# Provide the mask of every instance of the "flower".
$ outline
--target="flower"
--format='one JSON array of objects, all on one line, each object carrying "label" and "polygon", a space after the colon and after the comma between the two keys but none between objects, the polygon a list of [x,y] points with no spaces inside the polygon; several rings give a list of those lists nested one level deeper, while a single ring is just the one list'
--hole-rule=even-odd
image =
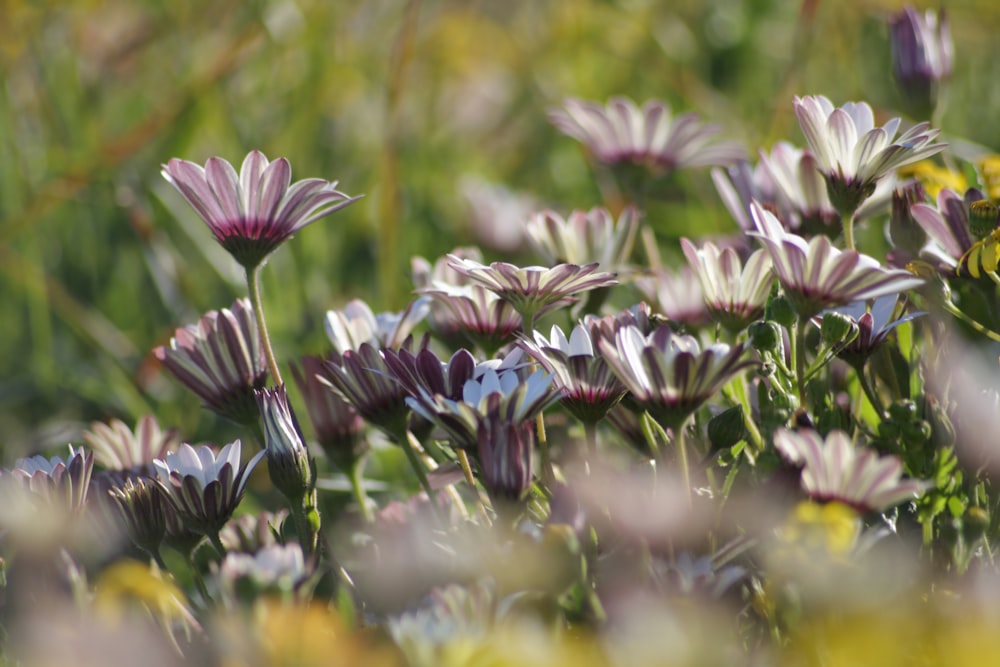
[{"label": "flower", "polygon": [[88,430],[82,434],[84,441],[94,450],[96,462],[108,470],[119,471],[151,471],[151,464],[154,459],[163,457],[167,452],[175,450],[180,443],[180,439],[175,430],[162,430],[154,415],[148,414],[140,418],[133,431],[121,420],[115,419],[108,423],[93,422]]},{"label": "flower", "polygon": [[566,302],[571,296],[582,292],[619,284],[613,274],[598,271],[598,262],[585,265],[560,264],[552,268],[536,266],[520,267],[504,262],[495,262],[486,266],[474,260],[466,259],[453,255],[448,255],[451,267],[468,277],[472,281],[485,287],[512,304],[525,320],[530,321],[553,308]]},{"label": "flower", "polygon": [[332,310],[327,312],[325,319],[326,332],[336,351],[342,353],[348,350],[358,350],[362,343],[366,343],[378,347],[399,347],[413,330],[426,316],[429,310],[429,298],[419,298],[409,303],[404,310],[398,313],[386,312],[375,315],[371,308],[362,300],[351,300],[343,310]]},{"label": "flower", "polygon": [[915,499],[927,488],[926,482],[915,480],[902,480],[903,466],[899,458],[892,456],[879,456],[874,450],[854,446],[845,432],[838,430],[831,431],[825,439],[813,430],[793,431],[781,428],[774,433],[774,444],[778,452],[791,463],[802,467],[801,485],[803,489],[813,500],[840,502],[860,512],[883,511],[906,500]]},{"label": "flower", "polygon": [[247,154],[238,175],[230,163],[219,157],[209,158],[204,168],[192,162],[175,158],[163,166],[163,175],[194,208],[210,228],[216,239],[241,265],[248,269],[256,267],[272,252],[300,229],[321,218],[348,205],[357,199],[336,190],[337,183],[315,178],[291,183],[291,168],[287,159],[283,158],[271,162],[258,150]]},{"label": "flower", "polygon": [[933,112],[936,106],[940,84],[951,76],[954,56],[954,49],[946,15],[943,9],[936,12],[929,10],[921,14],[912,6],[904,6],[902,10],[889,18],[890,39],[894,76],[916,111],[925,117]]},{"label": "flower", "polygon": [[635,285],[643,296],[651,302],[652,312],[665,317],[676,324],[694,328],[700,327],[711,321],[710,314],[705,302],[700,283],[694,271],[688,266],[680,266],[676,272],[662,267],[652,269],[649,274],[637,276],[634,280]]},{"label": "flower", "polygon": [[306,356],[301,359],[302,369],[292,364],[292,373],[304,401],[320,446],[333,464],[343,472],[350,472],[367,450],[369,445],[363,435],[363,420],[351,403],[318,377],[323,371],[324,358],[313,356]]},{"label": "flower", "polygon": [[502,420],[518,424],[531,420],[560,398],[560,392],[552,385],[552,377],[542,370],[538,370],[525,377],[521,371],[511,369],[498,371],[489,367],[478,377],[465,381],[460,399],[453,399],[441,394],[434,394],[421,387],[418,397],[408,397],[405,402],[417,413],[446,432],[455,447],[474,449],[479,443],[479,427],[486,420]]},{"label": "flower", "polygon": [[157,554],[166,532],[166,518],[162,490],[154,480],[141,478],[136,480],[128,479],[122,486],[109,489],[109,495],[118,509],[122,522],[129,537],[136,546],[150,554]]},{"label": "flower", "polygon": [[[411,261],[413,280],[417,293],[428,296],[431,300],[428,318],[431,330],[452,348],[466,345],[479,346],[490,356],[505,343],[509,342],[522,326],[522,317],[512,305],[481,285],[471,283],[469,277],[450,267],[448,257],[439,258],[433,265],[421,257],[415,257]],[[483,254],[476,248],[457,248],[452,255],[481,262]]]},{"label": "flower", "polygon": [[549,339],[537,331],[533,331],[533,339],[520,342],[521,347],[537,360],[542,367],[554,376],[554,384],[563,393],[560,402],[575,416],[585,423],[596,423],[605,417],[608,411],[622,398],[626,390],[598,350],[595,351],[595,340],[602,334],[601,321],[594,318],[589,318],[586,322],[575,325],[568,339],[558,326],[551,327]]},{"label": "flower", "polygon": [[482,370],[470,352],[465,349],[458,349],[447,362],[443,362],[432,350],[424,348],[414,354],[408,350],[385,350],[383,354],[386,366],[390,374],[404,389],[409,396],[418,397],[424,394],[439,395],[453,399],[461,397],[465,383],[478,375]]},{"label": "flower", "polygon": [[286,508],[277,512],[263,511],[257,514],[244,514],[227,522],[220,532],[220,540],[227,552],[237,552],[253,554],[266,547],[277,544],[284,523],[290,514]]},{"label": "flower", "polygon": [[181,445],[177,452],[168,453],[165,457],[154,461],[158,481],[165,493],[166,498],[189,529],[203,535],[216,534],[230,517],[242,498],[249,476],[266,452],[262,450],[245,465],[240,465],[241,445],[240,439],[225,445],[217,455],[211,446],[203,445],[196,448],[186,443]]},{"label": "flower", "polygon": [[263,346],[249,299],[238,299],[229,310],[211,311],[202,317],[196,324],[177,329],[168,346],[159,346],[152,353],[178,380],[202,399],[206,407],[235,422],[246,425],[257,423],[258,411],[253,390],[263,387],[267,371]]},{"label": "flower", "polygon": [[307,493],[311,491],[315,485],[315,475],[302,434],[288,401],[285,385],[280,385],[276,388],[259,390],[255,393],[264,427],[268,470],[272,483],[294,504],[300,503]]},{"label": "flower", "polygon": [[986,198],[981,189],[971,188],[961,195],[951,189],[942,189],[936,199],[936,206],[918,202],[910,207],[910,214],[928,235],[930,243],[923,248],[923,253],[936,262],[940,270],[949,274],[954,272],[963,256],[972,248],[974,240],[970,232],[970,209],[973,204]]},{"label": "flower", "polygon": [[524,245],[524,232],[523,221],[540,207],[537,198],[529,194],[512,191],[501,185],[488,182],[480,178],[469,176],[462,179],[459,184],[459,188],[468,208],[470,229],[475,239],[487,247],[504,252],[515,252]]},{"label": "flower", "polygon": [[665,173],[678,169],[732,164],[744,156],[744,148],[733,142],[712,142],[721,129],[716,125],[702,123],[695,113],[685,113],[674,117],[668,103],[650,99],[640,110],[632,100],[615,96],[603,107],[598,103],[572,98],[565,100],[563,109],[550,109],[549,120],[562,132],[584,143],[602,163],[611,164],[626,162],[647,167],[656,172]]},{"label": "flower", "polygon": [[[734,165],[724,168],[719,167],[711,169],[711,175],[717,191],[725,207],[741,229],[748,230],[753,228],[749,213],[750,202],[756,200],[767,206],[780,210],[785,206],[785,202],[762,160],[753,167],[747,160],[741,160]],[[784,212],[780,216],[783,221],[791,215]]]},{"label": "flower", "polygon": [[797,118],[818,165],[826,180],[830,201],[847,221],[865,199],[872,194],[878,181],[897,167],[921,160],[942,151],[946,144],[932,143],[938,134],[938,130],[931,130],[926,122],[917,124],[896,138],[901,119],[895,118],[880,127],[875,127],[873,110],[866,102],[849,102],[837,108],[824,96],[795,97],[794,107]]},{"label": "flower", "polygon": [[640,213],[634,206],[627,206],[616,221],[606,208],[594,208],[589,211],[575,210],[566,219],[550,209],[536,214],[525,223],[525,230],[529,241],[538,254],[550,265],[565,263],[582,265],[591,262],[597,262],[604,271],[618,271],[626,264],[631,254],[639,227]]},{"label": "flower", "polygon": [[807,241],[798,235],[786,233],[774,215],[755,203],[752,207],[752,215],[758,231],[755,235],[763,241],[772,258],[774,272],[792,305],[801,318],[810,318],[827,308],[907,290],[922,285],[923,281],[906,271],[882,268],[880,263],[873,258],[851,250],[842,251],[833,247],[827,237],[817,236]]},{"label": "flower", "polygon": [[10,471],[12,478],[21,482],[24,487],[32,493],[34,497],[50,507],[73,514],[82,511],[86,503],[94,464],[94,453],[69,445],[69,455],[66,459],[56,456],[47,459],[40,455],[18,459]]},{"label": "flower", "polygon": [[698,277],[704,301],[713,317],[729,330],[737,332],[761,317],[773,280],[770,257],[763,248],[751,255],[744,266],[733,248],[720,249],[712,243],[707,243],[699,249],[686,238],[681,238],[681,246],[687,261]]},{"label": "flower", "polygon": [[230,597],[235,599],[239,590],[238,583],[242,580],[248,580],[257,593],[273,590],[290,591],[306,579],[309,574],[301,546],[297,544],[273,544],[262,548],[253,554],[239,552],[226,554],[219,569],[219,577],[222,588]]},{"label": "flower", "polygon": [[[495,503],[499,500],[518,501],[522,499],[530,487],[532,476],[532,452],[535,441],[534,423],[528,422],[513,422],[489,413],[486,418],[480,421],[477,429],[478,451],[478,460],[483,485]],[[500,409],[497,404],[491,410]]]},{"label": "flower", "polygon": [[618,330],[613,339],[599,338],[599,347],[608,364],[631,393],[631,398],[665,427],[676,428],[690,415],[726,383],[735,373],[756,363],[743,357],[743,345],[731,346],[718,342],[703,350],[693,336],[676,334],[664,324],[646,336],[636,326],[626,326]]},{"label": "flower", "polygon": [[833,311],[848,316],[858,327],[858,336],[838,352],[839,356],[856,363],[863,363],[897,326],[928,313],[922,312],[913,312],[894,320],[890,320],[897,307],[898,294],[886,294],[875,299],[870,306],[863,300],[837,308]]}]

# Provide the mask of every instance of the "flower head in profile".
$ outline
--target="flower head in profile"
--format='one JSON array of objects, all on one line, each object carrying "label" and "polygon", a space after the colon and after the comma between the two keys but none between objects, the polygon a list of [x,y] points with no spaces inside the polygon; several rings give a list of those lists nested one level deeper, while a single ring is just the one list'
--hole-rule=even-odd
[{"label": "flower head in profile", "polygon": [[699,279],[691,267],[685,265],[679,267],[676,271],[663,267],[654,268],[648,274],[636,276],[633,282],[643,296],[649,301],[653,314],[665,317],[672,322],[687,327],[698,328],[711,322],[711,315],[706,304]]},{"label": "flower head in profile", "polygon": [[335,189],[338,183],[314,178],[291,183],[291,168],[287,159],[281,158],[271,162],[259,151],[252,151],[245,159],[238,174],[232,165],[222,158],[211,157],[204,167],[189,161],[173,158],[163,168],[163,175],[186,199],[208,225],[219,243],[245,268],[251,269],[257,266],[278,247],[301,228],[357,200]]},{"label": "flower head in profile", "polygon": [[167,452],[176,450],[180,443],[180,438],[175,430],[163,430],[153,414],[147,414],[140,418],[133,431],[122,420],[115,419],[106,424],[101,422],[93,422],[89,429],[82,434],[83,439],[94,452],[96,463],[111,471],[152,472],[151,464],[153,460],[165,456]]},{"label": "flower head in profile", "polygon": [[902,479],[903,464],[896,456],[879,456],[874,450],[855,446],[845,432],[835,429],[825,439],[813,430],[794,431],[779,429],[774,436],[775,447],[788,462],[802,468],[801,484],[804,491],[815,501],[837,501],[862,512],[880,512],[920,495],[928,487],[924,481]]},{"label": "flower head in profile", "polygon": [[857,325],[858,335],[838,352],[839,356],[853,363],[863,363],[897,326],[927,314],[921,311],[908,313],[896,319],[891,319],[898,306],[898,294],[886,294],[875,299],[870,305],[864,300],[836,308],[834,311],[846,316]]},{"label": "flower head in profile", "polygon": [[682,249],[689,264],[697,275],[706,306],[715,319],[730,331],[740,331],[752,322],[761,317],[773,280],[770,257],[763,248],[751,254],[744,266],[735,250],[731,248],[720,249],[712,243],[707,243],[699,249],[687,239],[681,239]]},{"label": "flower head in profile", "polygon": [[560,264],[552,268],[536,266],[521,267],[505,262],[495,262],[487,266],[473,260],[449,255],[450,266],[466,276],[472,281],[490,290],[506,301],[510,302],[527,322],[566,302],[576,294],[618,284],[613,274],[599,271],[599,264],[593,263],[584,265]]},{"label": "flower head in profile", "polygon": [[248,299],[238,299],[231,308],[208,312],[196,324],[177,329],[169,345],[156,348],[152,353],[174,377],[201,398],[207,408],[239,424],[254,424],[259,417],[253,391],[263,386],[267,372],[262,340]]},{"label": "flower head in profile", "polygon": [[553,375],[555,386],[562,391],[561,403],[576,417],[584,422],[595,423],[604,418],[609,410],[625,395],[626,389],[611,370],[596,344],[596,339],[602,334],[601,321],[590,317],[586,322],[577,324],[568,336],[555,324],[551,329],[549,338],[539,331],[533,332],[533,339],[522,341],[521,346],[547,371]]},{"label": "flower head in profile", "polygon": [[849,102],[837,108],[825,96],[805,96],[794,100],[795,113],[819,168],[825,177],[831,202],[842,215],[850,216],[874,192],[877,182],[896,168],[932,156],[945,148],[946,144],[934,142],[938,134],[938,130],[932,130],[926,122],[915,125],[896,138],[901,120],[895,117],[879,128],[875,126],[874,114],[870,106],[863,102]]},{"label": "flower head in profile", "polygon": [[693,336],[676,334],[667,326],[661,326],[646,336],[635,326],[626,326],[617,331],[613,340],[599,338],[599,347],[606,361],[631,393],[633,400],[646,410],[665,427],[676,428],[692,413],[708,400],[739,371],[756,363],[743,357],[743,345],[730,346],[719,342],[703,349]]},{"label": "flower head in profile", "polygon": [[311,492],[315,485],[315,473],[299,426],[288,400],[287,394],[284,384],[275,388],[258,390],[256,396],[263,423],[269,474],[272,482],[293,504],[300,503],[307,493]]},{"label": "flower head in profile", "polygon": [[251,473],[266,452],[262,450],[246,464],[241,466],[241,440],[236,440],[224,446],[217,454],[212,447],[205,445],[194,447],[185,443],[175,452],[168,453],[165,458],[154,461],[158,481],[165,493],[165,497],[187,528],[199,534],[208,535],[217,533],[229,519],[241,500]]},{"label": "flower head in profile", "polygon": [[353,300],[342,310],[332,310],[327,312],[325,319],[326,332],[336,351],[342,353],[348,350],[357,350],[364,343],[379,347],[397,348],[403,343],[413,330],[428,314],[430,305],[428,298],[419,298],[410,302],[404,310],[399,312],[386,312],[376,315],[367,303],[359,299]]},{"label": "flower head in profile", "polygon": [[911,6],[904,6],[902,10],[889,18],[889,27],[894,76],[915,112],[923,117],[929,116],[936,108],[940,86],[951,76],[954,57],[954,48],[945,11],[928,10],[922,14]]},{"label": "flower head in profile", "polygon": [[530,244],[546,263],[552,265],[567,263],[581,265],[597,261],[602,270],[616,272],[626,265],[631,254],[639,227],[640,213],[633,205],[625,208],[617,220],[605,208],[594,208],[589,211],[575,210],[566,219],[550,209],[536,214],[525,222],[525,230]]},{"label": "flower head in profile", "polygon": [[962,195],[950,189],[942,189],[936,199],[936,205],[924,203],[915,203],[910,208],[910,214],[927,235],[928,241],[920,253],[934,263],[941,272],[950,274],[959,268],[959,262],[980,238],[986,236],[999,221],[995,219],[986,225],[990,230],[979,229],[980,234],[973,231],[973,217],[971,213],[975,203],[986,199],[984,193],[976,188],[970,188]]},{"label": "flower head in profile", "polygon": [[752,215],[758,230],[756,234],[764,243],[771,256],[774,272],[785,293],[801,318],[811,318],[825,309],[887,294],[899,293],[922,285],[923,281],[907,271],[886,269],[875,259],[854,251],[836,249],[825,236],[817,236],[807,241],[798,235],[787,233],[774,215],[755,204],[752,208]]},{"label": "flower head in profile", "polygon": [[166,513],[164,507],[165,502],[162,489],[154,480],[146,478],[128,479],[123,485],[109,489],[108,494],[117,508],[126,532],[131,540],[136,546],[150,554],[156,554],[166,534]]},{"label": "flower head in profile", "polygon": [[13,479],[20,482],[42,505],[73,514],[82,510],[87,501],[94,462],[94,453],[71,445],[69,449],[69,456],[65,458],[57,456],[46,458],[41,455],[18,459],[9,473]]},{"label": "flower head in profile", "polygon": [[598,160],[606,164],[629,163],[646,167],[657,173],[668,173],[682,168],[727,165],[734,163],[745,155],[743,148],[734,142],[714,141],[721,130],[717,125],[703,123],[696,114],[690,112],[675,116],[667,103],[656,100],[647,101],[641,109],[630,99],[615,96],[604,107],[598,103],[572,98],[567,99],[561,109],[554,109],[549,112],[550,121],[562,132],[584,143]]}]

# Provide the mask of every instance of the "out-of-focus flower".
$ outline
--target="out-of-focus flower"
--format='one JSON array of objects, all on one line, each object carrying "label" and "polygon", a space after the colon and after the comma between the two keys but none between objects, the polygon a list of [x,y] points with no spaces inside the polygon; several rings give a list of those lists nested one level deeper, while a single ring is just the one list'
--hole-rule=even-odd
[{"label": "out-of-focus flower", "polygon": [[230,517],[242,498],[249,476],[266,451],[261,451],[245,465],[240,465],[241,440],[235,440],[222,448],[217,455],[211,447],[205,445],[195,448],[188,444],[182,444],[177,452],[168,453],[165,458],[154,460],[158,480],[165,492],[165,496],[188,528],[203,535],[216,535]]},{"label": "out-of-focus flower", "polygon": [[932,199],[936,200],[940,192],[944,189],[950,189],[960,193],[968,188],[968,180],[963,172],[944,166],[939,165],[930,158],[906,165],[897,169],[897,177],[904,182],[910,179],[915,179],[922,186],[925,193]]},{"label": "out-of-focus flower", "polygon": [[842,251],[832,246],[827,237],[817,236],[807,242],[800,236],[785,232],[780,223],[772,214],[755,204],[752,213],[758,231],[757,235],[764,243],[772,258],[774,271],[787,297],[801,318],[810,318],[827,308],[888,294],[899,293],[922,285],[923,281],[907,271],[882,268],[880,263],[873,258],[851,250]]},{"label": "out-of-focus flower", "polygon": [[460,398],[466,382],[473,379],[482,372],[475,359],[467,349],[459,349],[445,363],[431,349],[422,349],[415,354],[408,350],[402,349],[397,351],[385,350],[383,354],[388,370],[392,377],[401,384],[409,396],[416,397],[423,395],[438,395],[453,399]]},{"label": "out-of-focus flower", "polygon": [[894,76],[913,106],[914,111],[925,117],[933,112],[937,104],[939,87],[951,76],[954,56],[954,49],[946,15],[943,9],[936,12],[929,10],[921,14],[911,6],[904,6],[902,10],[889,18],[890,37]]},{"label": "out-of-focus flower", "polygon": [[274,544],[262,548],[253,554],[241,552],[227,553],[219,568],[218,574],[222,590],[232,599],[237,600],[243,590],[240,585],[245,581],[251,585],[254,596],[271,591],[290,593],[310,575],[302,550],[299,544]]},{"label": "out-of-focus flower", "polygon": [[368,442],[363,436],[364,423],[357,411],[341,394],[319,380],[319,376],[323,371],[323,358],[307,355],[301,359],[302,368],[292,365],[292,374],[304,400],[319,444],[330,461],[342,472],[349,473],[368,449]]},{"label": "out-of-focus flower", "polygon": [[22,483],[44,506],[72,514],[76,514],[82,511],[87,501],[94,462],[94,453],[71,445],[67,459],[56,456],[47,459],[43,456],[38,455],[17,460],[10,472],[12,478]]},{"label": "out-of-focus flower", "polygon": [[[785,226],[808,236],[824,230],[828,236],[838,234],[840,230],[840,215],[830,202],[825,182],[816,159],[812,152],[798,148],[787,142],[778,142],[769,153],[760,151],[760,164],[773,181],[777,191],[783,199],[784,205],[775,209]],[[748,220],[747,230],[753,230],[752,220]],[[770,202],[761,199],[760,204],[767,206]]]},{"label": "out-of-focus flower", "polygon": [[243,425],[255,424],[259,415],[253,391],[263,387],[267,372],[262,340],[248,299],[238,299],[229,310],[211,311],[200,318],[197,324],[177,329],[168,346],[157,347],[152,353],[174,377],[203,400],[205,406],[224,417]]},{"label": "out-of-focus flower", "polygon": [[978,237],[974,238],[970,230],[970,208],[975,202],[985,200],[985,195],[981,190],[970,187],[963,196],[949,189],[942,189],[936,198],[936,206],[923,203],[914,204],[910,210],[912,216],[927,234],[931,242],[924,248],[923,253],[936,262],[941,270],[950,274],[958,268],[959,262],[972,247]]},{"label": "out-of-focus flower", "polygon": [[855,446],[845,432],[835,429],[825,439],[813,430],[794,431],[779,429],[774,436],[774,444],[778,452],[792,464],[802,467],[801,488],[815,501],[836,501],[862,512],[881,512],[893,506],[918,497],[928,486],[926,482],[910,479],[902,480],[903,464],[896,456],[879,456],[874,450]]},{"label": "out-of-focus flower", "polygon": [[342,310],[332,310],[327,312],[325,319],[325,326],[327,334],[337,352],[342,353],[348,350],[357,350],[364,342],[377,347],[399,347],[413,330],[426,316],[429,310],[428,298],[419,298],[409,303],[404,310],[398,313],[387,312],[376,315],[363,300],[353,300]]},{"label": "out-of-focus flower", "polygon": [[272,389],[265,389],[255,392],[264,428],[268,469],[271,481],[293,504],[298,504],[315,487],[315,475],[301,431],[289,404],[284,384]]},{"label": "out-of-focus flower", "polygon": [[162,490],[156,482],[148,479],[139,479],[135,481],[129,479],[120,487],[110,489],[109,494],[117,508],[128,536],[136,546],[152,555],[157,554],[166,532],[166,520]]},{"label": "out-of-focus flower", "polygon": [[891,265],[903,267],[914,259],[918,257],[927,240],[926,233],[913,217],[911,211],[913,205],[923,202],[925,197],[925,192],[920,182],[913,181],[893,191],[890,218],[887,230],[890,239],[894,247],[889,255],[888,260]]},{"label": "out-of-focus flower", "polygon": [[559,130],[585,144],[598,160],[606,164],[630,163],[646,167],[658,174],[690,167],[723,166],[732,164],[745,156],[745,151],[739,144],[714,140],[721,130],[717,125],[704,123],[692,112],[674,116],[668,104],[657,100],[647,101],[641,109],[630,99],[615,96],[605,105],[573,98],[566,99],[562,109],[550,109],[549,119]]},{"label": "out-of-focus flower", "polygon": [[790,211],[786,211],[785,199],[781,196],[772,176],[765,167],[763,160],[752,166],[747,160],[742,160],[727,168],[712,168],[711,175],[717,191],[725,207],[742,230],[752,230],[752,223],[749,212],[750,203],[755,200],[780,212],[780,216],[783,220],[791,217]]},{"label": "out-of-focus flower", "polygon": [[204,168],[192,162],[173,158],[163,168],[163,175],[185,198],[208,225],[219,243],[244,267],[251,269],[259,265],[272,252],[300,229],[325,216],[348,205],[357,199],[336,190],[337,183],[314,178],[291,183],[291,168],[287,159],[281,158],[271,162],[259,151],[252,151],[245,159],[238,175],[230,163],[218,157],[209,158]]},{"label": "out-of-focus flower", "polygon": [[770,257],[763,248],[751,254],[744,266],[735,250],[731,248],[720,249],[710,242],[698,248],[685,237],[680,243],[685,256],[698,277],[705,304],[715,319],[730,331],[737,332],[761,317],[773,280]]},{"label": "out-of-focus flower", "polygon": [[277,512],[263,511],[257,514],[246,514],[228,521],[220,532],[220,539],[227,552],[255,553],[261,549],[278,543],[277,535],[288,516],[288,510],[282,509]]},{"label": "out-of-focus flower", "polygon": [[613,274],[599,271],[600,266],[596,263],[584,265],[560,264],[552,268],[536,266],[521,267],[505,262],[495,262],[487,266],[475,261],[449,254],[450,266],[465,275],[471,280],[494,292],[501,298],[511,303],[527,322],[566,302],[576,294],[619,284]]},{"label": "out-of-focus flower", "polygon": [[96,463],[111,471],[151,471],[151,464],[154,459],[164,457],[167,452],[176,450],[180,443],[180,437],[174,429],[163,431],[153,414],[147,414],[140,418],[133,432],[122,420],[115,419],[108,423],[94,422],[82,435],[84,441],[94,450]]},{"label": "out-of-focus flower", "polygon": [[529,242],[546,263],[553,265],[564,263],[580,265],[597,262],[603,271],[618,272],[626,265],[631,254],[639,227],[640,213],[634,206],[627,206],[616,220],[606,208],[594,208],[589,211],[575,210],[566,219],[550,209],[536,214],[524,224]]},{"label": "out-of-focus flower", "polygon": [[[983,188],[991,201],[995,201],[1000,200],[1000,155],[996,154],[988,154],[982,156],[976,160],[975,164],[978,171]],[[960,190],[965,187],[964,182],[961,187],[955,188],[956,190]]]},{"label": "out-of-focus flower", "polygon": [[844,216],[852,216],[861,204],[874,192],[877,182],[896,168],[931,156],[943,150],[947,144],[933,142],[939,133],[925,122],[914,126],[896,138],[901,119],[895,118],[876,128],[872,108],[865,102],[849,102],[837,108],[824,96],[795,97],[794,108],[801,128],[825,178],[831,203]]},{"label": "out-of-focus flower", "polygon": [[[512,305],[481,285],[472,283],[467,276],[450,266],[448,257],[439,258],[433,266],[424,258],[416,257],[411,260],[413,280],[417,293],[428,296],[431,300],[428,318],[431,330],[440,338],[453,347],[468,345],[481,347],[490,356],[502,345],[510,341],[522,325],[522,317]],[[482,262],[482,254],[477,248],[457,248],[451,255]]]},{"label": "out-of-focus flower", "polygon": [[747,569],[736,565],[719,565],[715,556],[703,556],[695,558],[689,552],[685,551],[678,554],[675,559],[664,567],[664,574],[670,587],[677,593],[685,595],[701,595],[711,598],[720,598],[723,594],[747,575]]},{"label": "out-of-focus flower", "polygon": [[521,248],[524,243],[524,221],[535,211],[539,209],[541,203],[532,195],[512,191],[502,185],[491,183],[477,177],[466,177],[461,180],[459,187],[468,207],[470,228],[475,238],[486,247],[505,252],[514,252]]},{"label": "out-of-focus flower", "polygon": [[521,341],[521,346],[547,371],[553,375],[555,385],[562,393],[561,403],[576,417],[586,423],[595,423],[601,420],[627,391],[612,371],[595,344],[595,339],[601,335],[600,320],[593,318],[574,327],[568,339],[558,326],[552,326],[548,339],[539,331],[533,331],[533,340]]},{"label": "out-of-focus flower", "polygon": [[675,334],[668,326],[661,326],[646,336],[635,326],[627,326],[619,330],[613,340],[599,338],[599,347],[606,361],[631,393],[631,398],[665,427],[679,428],[686,418],[706,401],[739,371],[756,363],[743,357],[743,345],[731,346],[718,342],[703,350],[693,336]]},{"label": "out-of-focus flower", "polygon": [[649,300],[653,314],[662,316],[679,325],[696,329],[711,322],[711,316],[705,302],[700,283],[693,269],[685,265],[674,271],[664,268],[655,268],[648,274],[636,276],[633,282],[645,299]]}]

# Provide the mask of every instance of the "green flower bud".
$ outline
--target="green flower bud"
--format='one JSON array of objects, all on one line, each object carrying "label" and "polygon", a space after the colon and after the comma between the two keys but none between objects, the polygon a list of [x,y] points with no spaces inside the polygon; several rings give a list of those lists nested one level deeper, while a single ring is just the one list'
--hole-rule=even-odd
[{"label": "green flower bud", "polygon": [[772,320],[785,327],[791,327],[797,320],[798,316],[794,308],[789,300],[782,296],[778,296],[769,299],[765,312],[765,319]]},{"label": "green flower bud", "polygon": [[979,539],[984,535],[990,524],[990,517],[988,511],[981,507],[974,506],[968,508],[963,519],[963,536],[967,543],[972,543]]},{"label": "green flower bud", "polygon": [[879,422],[878,429],[878,433],[879,437],[888,440],[895,440],[899,438],[901,434],[901,428],[898,422],[892,419]]},{"label": "green flower bud", "polygon": [[751,345],[756,349],[762,352],[775,352],[780,349],[780,345],[782,340],[782,335],[779,327],[774,321],[759,321],[750,325],[748,329],[748,334]]},{"label": "green flower bud", "polygon": [[836,347],[848,344],[858,336],[859,329],[856,323],[850,318],[842,314],[834,312],[828,312],[823,315],[821,326],[821,338],[824,343],[831,347]]},{"label": "green flower bud", "polygon": [[916,420],[903,423],[901,429],[903,441],[909,445],[922,445],[929,441],[932,434],[932,429],[930,424],[924,420]]},{"label": "green flower bud", "polygon": [[726,449],[731,447],[741,440],[745,439],[747,435],[744,419],[744,412],[741,405],[736,405],[720,413],[712,418],[707,425],[707,434],[713,449]]},{"label": "green flower bud", "polygon": [[980,200],[970,204],[969,217],[969,229],[974,238],[979,239],[983,239],[990,235],[997,226],[1000,219],[1000,208],[996,205],[986,200]]}]

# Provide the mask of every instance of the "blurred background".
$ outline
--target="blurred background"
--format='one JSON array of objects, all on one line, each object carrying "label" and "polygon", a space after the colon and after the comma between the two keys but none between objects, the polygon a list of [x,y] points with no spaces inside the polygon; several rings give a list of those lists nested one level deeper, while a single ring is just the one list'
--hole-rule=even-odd
[{"label": "blurred background", "polygon": [[[825,94],[836,103],[865,98],[882,118],[897,114],[885,22],[901,2],[746,0],[548,0],[395,0],[220,0],[210,3],[143,0],[0,0],[0,441],[6,462],[35,451],[62,448],[92,421],[120,417],[130,424],[148,411],[192,441],[236,436],[183,389],[159,373],[149,353],[177,328],[246,294],[241,273],[189,207],[160,176],[160,165],[175,156],[201,163],[216,154],[238,165],[251,148],[291,160],[294,176],[339,180],[343,192],[366,195],[362,201],[306,229],[273,256],[263,275],[264,299],[279,359],[325,351],[322,315],[354,298],[367,298],[376,311],[401,308],[410,297],[409,258],[415,254],[433,259],[461,244],[483,244],[488,259],[526,260],[516,236],[478,231],[473,222],[487,214],[481,190],[499,183],[562,212],[602,204],[602,192],[578,143],[550,127],[545,112],[569,95],[602,101],[614,94],[668,100],[676,111],[692,110],[725,127],[724,136],[744,141],[751,154],[783,138],[804,145],[792,112],[793,94]],[[956,67],[942,124],[945,133],[996,150],[1000,145],[1000,86],[995,85],[1000,46],[991,27],[998,25],[1000,7],[988,0],[954,0],[947,7],[956,45]],[[707,171],[679,174],[676,192],[651,206],[648,219],[663,244],[680,236],[736,229],[719,203]]]}]

